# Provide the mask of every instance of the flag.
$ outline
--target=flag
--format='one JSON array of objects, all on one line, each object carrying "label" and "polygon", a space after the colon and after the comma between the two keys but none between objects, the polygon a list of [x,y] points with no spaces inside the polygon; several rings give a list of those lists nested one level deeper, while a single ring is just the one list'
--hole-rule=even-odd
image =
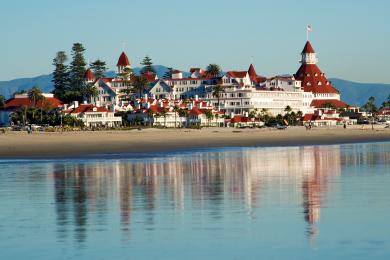
[{"label": "flag", "polygon": [[307,31],[310,32],[312,31],[312,28],[309,24],[307,27]]}]

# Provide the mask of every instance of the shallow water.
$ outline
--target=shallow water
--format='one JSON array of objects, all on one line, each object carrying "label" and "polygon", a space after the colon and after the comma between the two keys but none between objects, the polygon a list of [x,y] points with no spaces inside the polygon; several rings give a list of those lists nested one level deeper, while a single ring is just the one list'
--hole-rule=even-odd
[{"label": "shallow water", "polygon": [[86,159],[54,161],[0,161],[0,259],[242,259],[390,259],[390,142],[352,145],[275,148],[256,148],[218,149],[135,157],[131,159]]}]

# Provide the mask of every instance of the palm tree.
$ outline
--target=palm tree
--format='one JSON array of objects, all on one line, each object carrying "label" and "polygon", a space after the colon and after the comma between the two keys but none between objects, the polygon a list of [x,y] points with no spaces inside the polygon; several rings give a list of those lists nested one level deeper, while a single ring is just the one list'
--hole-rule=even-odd
[{"label": "palm tree", "polygon": [[180,109],[181,108],[177,105],[174,105],[173,110],[175,117],[175,129],[177,126],[177,121],[176,118],[177,120],[177,115]]},{"label": "palm tree", "polygon": [[166,108],[164,108],[161,110],[161,114],[160,112],[161,116],[165,117],[164,118],[164,127],[166,127],[166,118],[168,111]]},{"label": "palm tree", "polygon": [[32,111],[32,117],[34,121],[35,116],[36,106],[38,101],[43,99],[45,97],[42,94],[42,92],[38,86],[33,86],[28,92],[28,97],[31,102],[32,102],[32,106],[34,109]]},{"label": "palm tree", "polygon": [[213,88],[212,96],[217,98],[217,106],[218,106],[217,108],[219,112],[220,110],[220,94],[224,92],[225,91],[222,85],[216,84]]},{"label": "palm tree", "polygon": [[28,92],[28,97],[31,102],[32,102],[32,105],[35,109],[38,99],[39,101],[42,96],[42,92],[38,86],[33,86]]},{"label": "palm tree", "polygon": [[290,113],[292,110],[292,108],[288,105],[287,105],[284,110],[286,113]]},{"label": "palm tree", "polygon": [[40,121],[42,125],[43,117],[43,110],[47,108],[46,99],[42,94],[39,99],[41,102],[41,109],[40,107],[41,116]]},{"label": "palm tree", "polygon": [[208,125],[210,125],[210,122],[213,118],[214,117],[212,111],[210,110],[205,110],[205,112],[204,113],[208,121]]},{"label": "palm tree", "polygon": [[149,121],[149,125],[152,126],[152,117],[153,119],[155,114],[152,109],[148,109],[147,113],[148,115]]},{"label": "palm tree", "polygon": [[189,113],[188,109],[181,109],[183,108],[179,109],[179,117],[185,117],[186,119],[186,125],[188,125],[188,119]]},{"label": "palm tree", "polygon": [[210,77],[215,78],[219,77],[221,73],[221,69],[219,65],[217,64],[209,64],[206,69],[206,75],[208,75]]}]

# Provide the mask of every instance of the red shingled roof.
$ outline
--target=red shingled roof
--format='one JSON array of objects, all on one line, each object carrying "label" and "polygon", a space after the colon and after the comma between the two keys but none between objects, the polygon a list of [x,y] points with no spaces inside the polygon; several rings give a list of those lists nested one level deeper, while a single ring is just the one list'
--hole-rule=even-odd
[{"label": "red shingled roof", "polygon": [[[81,104],[76,108],[69,111],[69,113],[74,114],[90,112],[108,112],[110,111],[107,108],[103,107],[97,107],[91,104]],[[94,111],[94,107],[96,110]]]},{"label": "red shingled roof", "polygon": [[246,71],[231,71],[227,72],[227,74],[229,77],[236,78],[245,78],[248,72]]},{"label": "red shingled roof", "polygon": [[251,118],[239,115],[236,115],[232,118],[231,118],[230,122],[233,123],[243,123],[252,122],[252,119]]},{"label": "red shingled roof", "polygon": [[121,66],[125,67],[130,65],[129,59],[128,58],[126,54],[124,53],[126,52],[122,52],[118,60],[117,65],[117,66]]},{"label": "red shingled roof", "polygon": [[198,115],[196,116],[203,114],[204,114],[206,109],[200,109],[197,107],[193,107],[189,112],[190,115]]},{"label": "red shingled roof", "polygon": [[152,72],[148,71],[142,75],[147,79],[148,82],[153,82],[158,79],[157,75]]},{"label": "red shingled roof", "polygon": [[84,76],[85,79],[89,81],[93,81],[95,80],[95,76],[91,69],[88,68],[85,73]]},{"label": "red shingled roof", "polygon": [[318,115],[312,114],[305,114],[303,118],[304,123],[305,122],[310,121],[320,120],[322,118]]},{"label": "red shingled roof", "polygon": [[[24,106],[31,107],[33,106],[33,102],[27,97],[22,97],[24,98],[12,98],[7,101],[6,100],[5,108],[8,109],[15,109]],[[56,108],[62,106],[62,102],[56,98],[52,97],[47,97],[43,100],[40,100],[36,102],[36,107],[39,108],[43,108],[49,106]]]},{"label": "red shingled roof", "polygon": [[307,64],[303,63],[295,75],[296,79],[302,81],[302,86],[305,92],[322,93],[339,93],[337,89],[332,86],[330,82],[321,71],[316,64]]},{"label": "red shingled roof", "polygon": [[308,41],[307,41],[302,51],[302,55],[304,53],[315,53],[315,51],[310,42]]},{"label": "red shingled roof", "polygon": [[250,64],[250,66],[248,70],[248,73],[251,79],[251,80],[256,82],[257,76],[256,70],[255,69],[253,65],[254,64]]},{"label": "red shingled roof", "polygon": [[339,100],[333,99],[327,99],[323,100],[313,100],[311,104],[311,106],[316,108],[320,108],[324,105],[327,104],[331,104],[335,106],[337,108],[347,108],[348,106],[349,105],[344,102]]}]

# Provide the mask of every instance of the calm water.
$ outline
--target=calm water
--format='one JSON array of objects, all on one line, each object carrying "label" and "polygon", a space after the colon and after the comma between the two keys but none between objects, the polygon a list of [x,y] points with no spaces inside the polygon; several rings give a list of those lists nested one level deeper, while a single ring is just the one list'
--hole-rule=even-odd
[{"label": "calm water", "polygon": [[243,149],[224,149],[162,155],[129,159],[42,161],[0,161],[0,259],[243,259],[390,259],[390,143],[385,143],[334,146]]}]

